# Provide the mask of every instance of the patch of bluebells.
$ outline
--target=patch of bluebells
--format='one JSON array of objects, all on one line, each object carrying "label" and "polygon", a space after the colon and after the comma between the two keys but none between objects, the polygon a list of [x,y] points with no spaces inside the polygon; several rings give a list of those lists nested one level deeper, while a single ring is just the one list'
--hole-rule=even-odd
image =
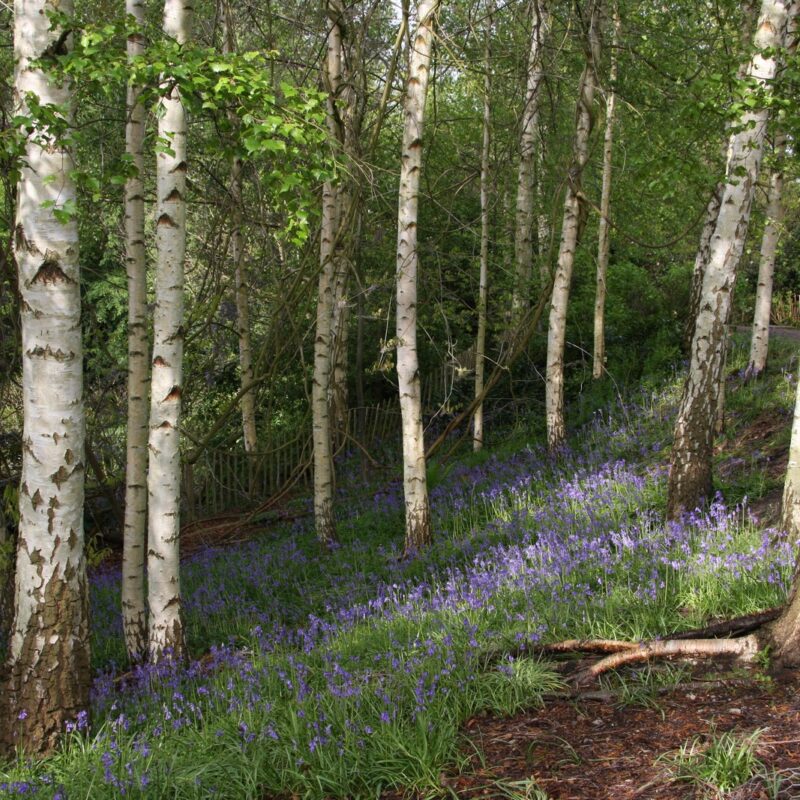
[{"label": "patch of bluebells", "polygon": [[[769,530],[742,540],[741,509],[727,509],[720,500],[677,523],[663,524],[653,502],[664,482],[663,466],[616,458],[620,444],[630,447],[630,409],[624,426],[609,415],[597,415],[584,439],[591,447],[563,451],[555,460],[540,448],[527,448],[505,458],[489,457],[482,464],[455,466],[431,493],[438,544],[412,563],[398,560],[400,541],[353,534],[363,513],[399,516],[402,507],[399,483],[382,485],[371,497],[355,496],[339,526],[351,534],[334,554],[319,559],[309,519],[301,518],[274,538],[196,553],[182,565],[189,632],[208,621],[237,631],[240,638],[218,643],[187,666],[170,661],[136,668],[119,679],[113,662],[95,678],[92,701],[99,780],[119,795],[145,794],[147,786],[167,779],[158,755],[184,736],[186,743],[211,726],[214,738],[233,743],[246,756],[298,775],[346,755],[367,770],[377,733],[431,730],[451,698],[466,696],[482,671],[483,655],[502,638],[523,647],[567,630],[598,613],[622,591],[641,604],[658,602],[680,580],[750,581],[770,585],[780,596],[791,572],[791,545]],[[119,571],[107,570],[93,575],[92,598],[99,653],[119,648]],[[0,784],[2,791],[24,795],[28,783]],[[86,714],[75,721],[72,733],[86,737]],[[612,443],[613,458],[602,459],[601,441]],[[208,796],[211,789],[197,776],[197,796]],[[497,671],[511,680],[514,668],[504,661]]]}]

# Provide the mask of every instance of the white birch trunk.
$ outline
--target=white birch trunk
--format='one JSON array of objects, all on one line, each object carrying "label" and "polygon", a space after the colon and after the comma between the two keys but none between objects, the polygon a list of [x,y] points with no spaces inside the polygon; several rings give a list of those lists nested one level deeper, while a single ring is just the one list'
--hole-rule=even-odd
[{"label": "white birch trunk", "polygon": [[[726,327],[735,275],[748,227],[753,194],[760,170],[768,112],[768,108],[756,108],[740,117],[737,133],[731,134],[725,184],[703,279],[700,306],[690,350],[690,366],[676,422],[668,485],[667,514],[671,519],[696,508],[712,489],[711,466],[715,423],[718,415],[719,388],[723,375]],[[776,71],[775,50],[782,45],[786,28],[788,3],[783,0],[764,0],[755,37],[755,52],[747,75],[762,87],[774,79]]]},{"label": "white birch trunk", "polygon": [[[135,663],[145,659],[147,652],[147,623],[144,576],[146,550],[148,405],[149,372],[148,365],[146,258],[144,234],[143,142],[145,130],[145,108],[139,101],[140,90],[130,85],[127,91],[126,152],[136,173],[126,180],[124,192],[125,250],[128,290],[128,351],[126,484],[121,598],[124,636],[129,660]],[[145,10],[143,0],[126,0],[126,13],[134,17],[139,27],[144,25]],[[128,37],[127,48],[128,58],[135,58],[144,52],[143,34],[138,32]]]},{"label": "white birch trunk", "polygon": [[[317,537],[323,546],[330,547],[336,540],[333,506],[334,474],[332,454],[332,434],[329,399],[333,358],[332,337],[335,267],[334,250],[336,246],[338,215],[337,190],[329,180],[323,185],[320,245],[320,269],[316,316],[316,333],[314,347],[314,370],[312,388],[312,422],[314,453],[314,512]],[[325,76],[328,92],[328,128],[332,140],[338,140],[335,100],[341,78],[342,50],[341,30],[331,4],[327,6],[331,19],[327,34],[327,52],[325,66]]]},{"label": "white birch trunk", "polygon": [[707,205],[703,226],[693,269],[689,303],[689,310],[686,327],[684,333],[684,339],[686,350],[690,348],[701,300],[703,280],[705,269],[709,256],[712,238],[715,229],[724,187],[724,183],[719,183],[712,194]]},{"label": "white birch trunk", "polygon": [[[480,264],[478,306],[478,326],[475,350],[475,398],[481,398],[483,393],[485,370],[485,352],[487,317],[489,244],[489,182],[491,131],[491,48],[492,20],[494,12],[494,0],[487,0],[485,27],[484,72],[483,135],[481,157],[480,193],[481,215]],[[483,399],[474,411],[473,422],[473,449],[477,451],[483,448],[484,434]]]},{"label": "white birch trunk", "polygon": [[[237,314],[236,321],[240,368],[240,387],[245,390],[240,399],[241,407],[244,451],[252,454],[257,448],[257,438],[255,393],[252,387],[254,380],[254,374],[250,327],[250,317],[248,279],[244,255],[244,238],[242,228],[242,160],[235,154],[231,159],[231,176],[230,187],[231,209],[231,256],[234,266],[234,281],[235,301]],[[235,37],[232,10],[229,2],[225,2],[223,12],[223,53],[230,54],[235,52]],[[235,113],[230,112],[229,119],[234,130],[239,126]]]},{"label": "white birch trunk", "polygon": [[593,379],[599,379],[603,376],[606,361],[605,348],[605,306],[607,289],[606,283],[610,246],[610,229],[609,220],[612,179],[613,135],[616,99],[615,88],[617,77],[617,51],[619,44],[620,18],[619,14],[615,9],[613,24],[613,35],[610,70],[610,85],[606,95],[606,114],[604,138],[602,186],[598,235],[598,251],[596,277],[596,293],[594,313]]},{"label": "white birch trunk", "polygon": [[555,450],[564,443],[566,436],[564,417],[564,357],[567,309],[575,254],[579,242],[582,210],[581,188],[582,174],[588,159],[589,140],[593,123],[593,106],[597,83],[596,66],[599,62],[600,46],[599,31],[601,4],[599,0],[589,0],[586,7],[587,41],[586,64],[580,78],[576,120],[576,130],[572,162],[568,176],[560,244],[550,306],[546,374],[546,416],[548,449]]},{"label": "white birch trunk", "polygon": [[417,346],[418,198],[421,168],[425,106],[433,44],[433,29],[440,0],[420,0],[417,5],[417,26],[409,56],[409,70],[404,103],[404,118],[398,210],[398,238],[396,260],[397,293],[396,308],[397,370],[402,422],[403,470],[405,509],[405,554],[411,554],[430,543],[431,531],[423,431],[421,392]]},{"label": "white birch trunk", "polygon": [[518,172],[515,237],[515,279],[512,297],[512,320],[518,320],[530,303],[533,251],[534,219],[534,180],[535,166],[540,144],[539,126],[539,93],[543,78],[542,55],[543,42],[547,34],[549,23],[549,14],[545,0],[531,0],[532,26],[527,72],[527,81],[520,136],[520,158]]},{"label": "white birch trunk", "polygon": [[[181,477],[179,429],[183,375],[184,265],[186,241],[186,118],[178,87],[171,82],[165,86],[158,126],[159,139],[167,142],[171,152],[162,151],[157,154],[157,182],[156,243],[157,261],[150,417],[148,493],[149,498],[148,555],[149,650],[152,662],[184,655],[184,635],[181,608],[179,557]],[[163,29],[165,34],[182,44],[189,40],[192,8],[185,0],[165,0]]]},{"label": "white birch trunk", "polygon": [[[21,304],[24,421],[14,608],[7,669],[8,681],[0,703],[0,723],[7,746],[23,746],[28,753],[52,751],[67,722],[89,706],[90,677],[89,624],[83,519],[85,423],[84,419],[78,226],[74,218],[60,222],[53,212],[76,202],[70,151],[38,125],[26,142],[18,186],[14,250],[18,266]],[[69,84],[56,84],[34,61],[53,51],[66,52],[68,39],[51,26],[48,11],[72,12],[72,2],[50,3],[43,0],[16,0],[14,8],[15,96],[18,114],[27,115],[26,95],[33,92],[42,104],[57,105],[71,120],[72,92]]]},{"label": "white birch trunk", "polygon": [[[783,223],[784,211],[782,199],[783,185],[783,172],[782,165],[777,163],[770,177],[765,229],[762,238],[750,353],[746,376],[757,377],[766,368],[769,342],[769,329],[773,289],[774,269],[778,244]],[[781,134],[776,139],[774,151],[776,159],[783,160],[786,137]]]}]

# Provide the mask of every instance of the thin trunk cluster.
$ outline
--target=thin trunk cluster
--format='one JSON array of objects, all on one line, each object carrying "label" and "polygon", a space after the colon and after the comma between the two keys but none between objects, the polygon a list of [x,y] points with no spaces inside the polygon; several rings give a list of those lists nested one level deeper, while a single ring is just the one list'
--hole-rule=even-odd
[{"label": "thin trunk cluster", "polygon": [[425,106],[433,44],[433,29],[440,0],[420,0],[417,7],[417,26],[409,56],[409,69],[404,104],[404,118],[399,193],[397,250],[396,257],[396,305],[397,373],[402,422],[403,464],[403,478],[405,509],[405,553],[411,553],[427,545],[431,539],[431,525],[427,485],[422,412],[421,387],[417,346],[418,208]]},{"label": "thin trunk cluster", "polygon": [[582,194],[582,178],[589,154],[589,141],[593,125],[594,111],[593,107],[597,84],[597,71],[600,55],[601,0],[588,0],[585,10],[585,40],[586,60],[579,84],[575,135],[572,162],[568,173],[560,245],[550,307],[547,352],[546,383],[546,419],[548,448],[553,451],[564,443],[566,436],[564,416],[564,356],[566,337],[566,316],[575,255],[585,221],[586,211]]},{"label": "thin trunk cluster", "polygon": [[603,155],[602,187],[598,236],[598,251],[596,275],[596,290],[594,316],[593,379],[599,379],[604,375],[606,358],[605,351],[605,308],[607,288],[606,284],[610,247],[610,212],[612,164],[616,98],[615,86],[617,78],[617,53],[619,45],[620,16],[616,10],[614,14],[609,85],[606,95],[606,112]]},{"label": "thin trunk cluster", "polygon": [[[711,463],[715,425],[718,414],[719,388],[723,375],[727,322],[736,270],[741,255],[748,226],[753,195],[760,169],[765,132],[769,114],[767,108],[756,108],[743,115],[730,139],[726,181],[704,271],[700,303],[690,350],[690,365],[675,427],[668,488],[667,512],[671,519],[696,508],[712,489]],[[760,86],[766,86],[773,80],[776,70],[775,52],[782,45],[786,28],[788,4],[783,0],[764,0],[755,38],[755,51],[747,76]]]},{"label": "thin trunk cluster", "polygon": [[[230,176],[231,230],[230,249],[234,270],[234,289],[236,309],[236,326],[239,353],[243,444],[245,452],[253,453],[257,450],[256,397],[253,387],[255,375],[251,340],[249,294],[243,227],[242,194],[242,159],[235,153],[231,158]],[[236,44],[233,14],[230,2],[225,1],[223,11],[223,53],[232,55],[236,50]],[[232,110],[229,114],[229,120],[234,131],[238,130],[238,119]]]},{"label": "thin trunk cluster", "polygon": [[483,134],[481,156],[480,194],[481,218],[480,259],[478,310],[478,327],[475,348],[475,396],[479,401],[473,416],[473,447],[476,452],[482,448],[484,441],[483,391],[484,387],[488,289],[489,238],[489,201],[491,125],[491,41],[494,0],[488,0],[487,4],[485,26],[484,61]]},{"label": "thin trunk cluster", "polygon": [[[150,415],[148,493],[149,506],[148,529],[148,561],[149,649],[151,661],[183,657],[185,644],[181,607],[179,568],[181,470],[179,429],[183,380],[184,294],[184,263],[186,244],[186,117],[177,84],[171,81],[164,84],[158,126],[159,139],[168,145],[157,154],[156,210],[156,278]],[[165,0],[163,32],[182,45],[189,40],[192,8],[185,0]]]},{"label": "thin trunk cluster", "polygon": [[[80,284],[77,219],[57,219],[57,211],[76,203],[71,152],[47,130],[34,124],[25,145],[17,192],[14,251],[18,266],[21,309],[24,420],[14,610],[7,666],[8,679],[0,701],[1,742],[9,750],[18,744],[30,752],[52,751],[67,722],[89,707],[90,669],[88,597],[83,526],[85,420],[84,416]],[[63,31],[52,25],[48,13],[56,8],[44,0],[16,0],[14,33],[16,110],[21,116],[29,113],[24,101],[31,92],[43,103],[55,106],[71,120],[73,100],[70,84],[56,82],[38,62],[59,41]],[[68,0],[57,7],[61,13],[71,14],[72,4]]]},{"label": "thin trunk cluster", "polygon": [[[512,320],[517,322],[530,304],[535,225],[537,217],[534,207],[534,181],[538,191],[541,180],[541,137],[539,127],[540,92],[543,79],[543,44],[549,28],[549,12],[545,0],[531,0],[532,27],[528,60],[525,102],[522,115],[520,141],[520,158],[518,171],[516,205],[516,219],[514,239],[515,265],[516,272],[512,297]],[[541,229],[541,223],[535,230]]]}]

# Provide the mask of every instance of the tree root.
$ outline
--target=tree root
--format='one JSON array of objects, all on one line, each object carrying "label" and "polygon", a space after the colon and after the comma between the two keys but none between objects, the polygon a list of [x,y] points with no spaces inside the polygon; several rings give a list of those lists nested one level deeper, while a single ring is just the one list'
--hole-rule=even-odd
[{"label": "tree root", "polygon": [[586,686],[602,674],[610,670],[631,664],[643,662],[658,658],[687,658],[732,656],[745,663],[752,663],[761,649],[758,638],[753,634],[736,639],[701,639],[653,641],[622,650],[605,657],[573,676],[571,683],[576,687]]}]

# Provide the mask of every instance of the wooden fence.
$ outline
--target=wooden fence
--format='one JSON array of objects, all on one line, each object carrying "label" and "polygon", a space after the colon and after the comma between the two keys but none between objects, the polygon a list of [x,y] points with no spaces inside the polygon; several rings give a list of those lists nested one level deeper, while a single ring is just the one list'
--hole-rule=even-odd
[{"label": "wooden fence", "polygon": [[[182,493],[186,522],[231,511],[247,510],[273,495],[290,482],[308,487],[312,480],[313,453],[310,425],[306,424],[303,428],[272,439],[264,451],[252,453],[207,450],[192,464],[184,464]],[[347,429],[336,437],[339,442],[339,452],[351,449],[364,451],[372,457],[372,451],[395,437],[399,437],[400,415],[397,399],[392,399],[376,406],[349,409]]]}]

